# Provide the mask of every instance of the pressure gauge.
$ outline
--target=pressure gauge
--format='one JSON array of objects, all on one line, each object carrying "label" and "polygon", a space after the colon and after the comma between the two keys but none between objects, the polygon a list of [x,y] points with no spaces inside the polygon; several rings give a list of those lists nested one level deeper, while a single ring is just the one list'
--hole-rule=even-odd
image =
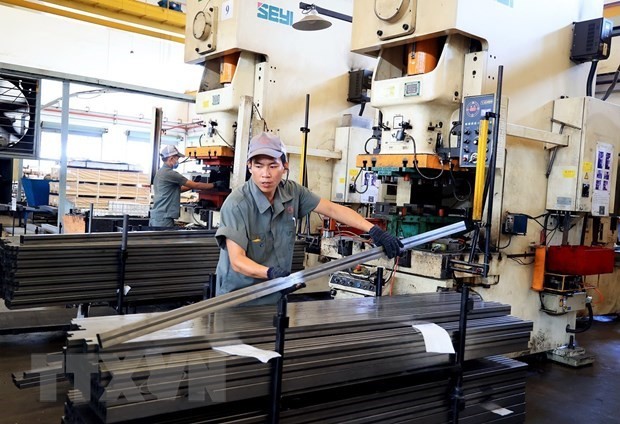
[{"label": "pressure gauge", "polygon": [[209,36],[211,32],[212,22],[212,18],[210,14],[208,15],[201,11],[195,15],[193,23],[193,35],[197,40],[205,41]]}]

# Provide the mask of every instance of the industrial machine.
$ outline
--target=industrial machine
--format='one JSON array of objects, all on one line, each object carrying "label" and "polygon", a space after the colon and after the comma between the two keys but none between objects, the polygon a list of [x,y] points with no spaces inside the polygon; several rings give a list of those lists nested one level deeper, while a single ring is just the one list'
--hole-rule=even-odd
[{"label": "industrial machine", "polygon": [[[388,215],[391,231],[407,236],[418,229],[407,225],[413,218],[443,222],[453,216],[468,216],[479,222],[479,231],[450,253],[447,245],[429,245],[426,251],[413,253],[410,268],[397,262],[390,268],[397,269],[393,292],[428,291],[460,284],[476,285],[485,299],[510,301],[515,314],[535,322],[530,352],[546,351],[568,343],[578,311],[586,309],[586,292],[591,285],[583,275],[597,275],[599,289],[618,279],[613,267],[613,242],[616,234],[615,193],[620,142],[617,105],[591,97],[595,66],[590,65],[609,56],[612,22],[602,19],[602,2],[548,2],[533,19],[528,5],[502,1],[390,2],[363,0],[354,2],[352,51],[379,58],[373,76],[370,105],[382,112],[380,151],[358,155],[356,166],[398,183],[394,209],[375,208],[375,216]],[[598,251],[588,253],[600,265],[587,272],[565,273],[562,294],[553,290],[557,280],[548,275],[544,285],[545,250],[552,245],[598,246]],[[530,220],[538,222],[542,231],[526,227]],[[442,268],[450,278],[439,277]]]},{"label": "industrial machine", "polygon": [[[215,156],[232,166],[231,189],[245,182],[245,154],[250,136],[266,128],[280,134],[292,154],[291,179],[312,169],[307,183],[317,194],[354,207],[383,224],[388,231],[405,238],[468,218],[477,222],[477,231],[427,243],[394,262],[381,260],[361,265],[371,268],[382,265],[390,275],[391,294],[452,290],[466,283],[485,299],[511,303],[513,314],[535,322],[528,352],[549,351],[569,343],[578,312],[587,309],[593,283],[604,294],[618,279],[617,270],[608,268],[609,249],[617,239],[616,188],[620,135],[619,106],[592,97],[595,63],[610,56],[611,24],[602,18],[603,1],[551,0],[533,14],[529,3],[496,0],[334,1],[328,7],[352,15],[352,25],[336,21],[327,31],[297,32],[291,26],[302,14],[281,0],[243,8],[239,0],[189,1],[185,61],[205,66],[196,111],[207,125],[199,146],[189,147],[186,154],[199,160]],[[558,246],[595,246],[602,266],[583,274],[545,270],[547,248]],[[374,116],[373,124],[360,127],[338,127],[341,115],[353,112],[346,95],[352,70],[362,68],[371,80],[365,116]],[[365,250],[367,241],[334,225],[324,228],[320,251],[323,260]],[[370,296],[374,292],[368,280],[352,273],[332,275],[331,284],[338,299],[343,293]],[[310,110],[310,130],[304,123],[304,112]],[[614,305],[595,305],[602,314]]]}]

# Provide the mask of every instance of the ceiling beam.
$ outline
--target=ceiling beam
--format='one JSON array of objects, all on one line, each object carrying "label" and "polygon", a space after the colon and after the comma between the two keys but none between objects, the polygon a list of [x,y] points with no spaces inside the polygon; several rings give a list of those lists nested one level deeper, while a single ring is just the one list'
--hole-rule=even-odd
[{"label": "ceiling beam", "polygon": [[135,0],[4,0],[0,0],[0,4],[4,4],[70,18],[125,31],[136,33],[177,42],[184,43],[185,13],[163,8]]}]

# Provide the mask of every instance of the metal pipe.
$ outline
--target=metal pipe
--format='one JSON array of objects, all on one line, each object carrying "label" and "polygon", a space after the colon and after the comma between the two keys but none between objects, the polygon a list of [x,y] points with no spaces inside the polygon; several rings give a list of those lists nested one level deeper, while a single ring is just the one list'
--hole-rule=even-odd
[{"label": "metal pipe", "polygon": [[67,174],[68,160],[67,156],[69,116],[70,82],[63,80],[62,97],[61,132],[60,136],[61,140],[61,144],[59,178],[58,212],[57,225],[59,229],[59,233],[61,233],[61,228],[63,218],[66,213],[66,196]]},{"label": "metal pipe", "polygon": [[163,109],[160,107],[154,107],[154,117],[152,125],[152,142],[153,150],[152,154],[151,177],[150,181],[152,186],[156,172],[159,168],[160,155],[159,151],[161,147],[161,134],[163,118]]},{"label": "metal pipe", "polygon": [[271,373],[271,399],[270,420],[271,424],[275,424],[279,423],[281,404],[282,385],[283,373],[283,361],[285,337],[285,331],[289,324],[289,320],[287,316],[287,295],[282,295],[278,303],[278,311],[274,319],[274,324],[276,328],[275,351],[281,355],[273,359]]},{"label": "metal pipe", "polygon": [[[375,286],[376,284],[375,291],[375,296],[377,297],[381,297],[382,295],[383,276],[384,268],[384,267],[379,266],[381,267],[377,267],[377,273],[375,281]],[[391,272],[395,272],[394,270]]]},{"label": "metal pipe", "polygon": [[457,424],[459,421],[459,416],[463,400],[463,368],[465,353],[465,345],[467,340],[466,336],[467,324],[467,317],[469,305],[469,286],[463,283],[461,296],[459,316],[458,344],[456,350],[455,361],[458,371],[455,380],[453,395],[452,423]]},{"label": "metal pipe", "polygon": [[299,2],[299,8],[303,10],[309,11],[313,9],[318,13],[330,17],[340,20],[352,23],[352,17],[344,14],[327,9],[314,5],[316,4],[311,4],[303,2]]},{"label": "metal pipe", "polygon": [[[109,331],[104,332],[97,335],[98,342],[101,347],[108,348],[129,340],[166,328],[191,319],[200,317],[212,312],[235,306],[281,291],[297,284],[304,283],[352,266],[385,256],[383,248],[378,247],[312,268],[294,273],[288,276],[263,282],[255,285],[170,311]],[[468,228],[463,221],[407,238],[402,241],[405,250],[407,250],[430,241],[464,231]]]},{"label": "metal pipe", "polygon": [[[299,181],[304,187],[308,187],[307,174],[307,154],[308,134],[310,130],[308,126],[309,124],[309,110],[310,94],[306,94],[304,125],[300,130],[302,131],[303,137],[301,149],[300,166],[300,174]],[[308,213],[305,217],[307,231],[307,235],[309,235],[310,223],[309,224],[310,217]],[[297,230],[298,234],[301,233],[303,219],[299,219],[298,226]]]},{"label": "metal pipe", "polygon": [[485,241],[485,249],[484,253],[485,257],[485,269],[482,277],[487,277],[489,267],[491,234],[490,231],[492,224],[493,215],[494,193],[495,177],[496,173],[497,155],[499,135],[499,130],[501,115],[500,116],[502,97],[503,71],[503,65],[498,66],[498,77],[495,105],[493,133],[493,145],[491,151],[488,179],[489,178],[488,190],[487,213]]},{"label": "metal pipe", "polygon": [[94,204],[92,203],[91,202],[89,211],[88,228],[88,232],[89,234],[92,233],[93,216],[94,212]]},{"label": "metal pipe", "polygon": [[119,269],[117,293],[117,313],[121,315],[123,314],[123,307],[125,291],[125,271],[127,260],[127,245],[128,223],[128,216],[126,213],[123,218],[123,234],[120,251],[119,252]]}]

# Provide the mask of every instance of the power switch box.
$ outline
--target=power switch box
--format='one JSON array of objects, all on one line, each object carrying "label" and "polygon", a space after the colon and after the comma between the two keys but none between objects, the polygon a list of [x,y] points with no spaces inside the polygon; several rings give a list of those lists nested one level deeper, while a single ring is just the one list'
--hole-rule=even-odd
[{"label": "power switch box", "polygon": [[523,214],[507,214],[502,230],[503,234],[518,235],[526,235],[527,231],[528,216]]}]

